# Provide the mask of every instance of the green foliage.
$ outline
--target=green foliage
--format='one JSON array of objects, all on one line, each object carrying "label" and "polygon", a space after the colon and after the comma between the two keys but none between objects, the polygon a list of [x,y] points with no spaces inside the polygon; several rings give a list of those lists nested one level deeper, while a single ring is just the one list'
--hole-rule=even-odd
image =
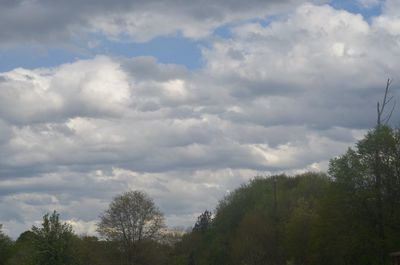
[{"label": "green foliage", "polygon": [[203,232],[203,233],[207,230],[211,228],[212,220],[212,213],[207,210],[199,216],[198,219],[193,228],[193,232]]},{"label": "green foliage", "polygon": [[399,131],[386,126],[379,126],[367,133],[364,139],[358,142],[354,149],[349,149],[344,155],[332,160],[329,172],[335,181],[334,196],[339,199],[330,202],[330,207],[337,210],[336,215],[342,214],[347,221],[339,223],[341,232],[347,238],[346,245],[346,250],[341,250],[344,254],[344,261],[359,264],[366,261],[370,264],[383,264],[387,262],[388,252],[397,251],[400,247],[400,148],[400,135]]},{"label": "green foliage", "polygon": [[290,216],[287,222],[285,231],[286,235],[285,242],[285,248],[287,252],[288,257],[293,260],[294,264],[307,265],[312,263],[313,257],[310,253],[313,253],[313,243],[315,230],[314,229],[318,221],[318,216],[317,209],[313,207],[312,202],[308,201],[303,198],[300,198],[297,203]]},{"label": "green foliage", "polygon": [[231,254],[230,252],[231,259],[234,264],[245,264],[254,265],[261,264],[267,260],[272,260],[276,259],[274,251],[276,250],[276,246],[274,245],[276,238],[276,228],[273,222],[267,218],[256,212],[248,212],[243,218],[237,228],[231,244]]},{"label": "green foliage", "polygon": [[146,240],[144,241],[143,241],[139,244],[137,249],[138,255],[137,259],[136,264],[145,265],[164,265],[168,264],[169,260],[169,256],[171,251],[171,246],[164,244],[159,243],[153,240]]},{"label": "green foliage", "polygon": [[55,210],[51,215],[49,214],[44,215],[41,227],[32,226],[32,230],[35,247],[35,254],[36,264],[45,265],[72,265],[80,263],[77,258],[76,237],[73,233],[72,227],[69,224],[60,222],[58,213]]},{"label": "green foliage", "polygon": [[[210,228],[200,233],[195,229],[183,238],[182,243],[177,245],[176,256],[185,257],[186,262],[180,264],[284,264],[292,262],[294,264],[312,264],[311,261],[316,259],[312,255],[315,227],[319,220],[318,210],[321,202],[330,186],[331,181],[326,175],[308,173],[294,177],[282,175],[265,178],[257,177],[247,184],[242,186],[225,197],[219,204],[216,210],[215,217],[211,223]],[[200,224],[201,215],[196,224]]]},{"label": "green foliage", "polygon": [[78,239],[77,243],[78,255],[82,265],[87,265],[85,264],[92,265],[101,265],[116,264],[120,264],[120,256],[117,244],[115,242],[105,241],[100,240],[96,237],[92,236],[83,236]]},{"label": "green foliage", "polygon": [[37,264],[35,258],[35,235],[33,232],[29,231],[25,231],[19,236],[14,245],[13,250],[13,254],[12,256],[7,263],[7,265],[33,265]]},{"label": "green foliage", "polygon": [[2,226],[0,223],[0,265],[2,265],[6,264],[6,261],[11,257],[11,253],[13,245],[13,242],[10,237],[9,237],[2,232]]}]

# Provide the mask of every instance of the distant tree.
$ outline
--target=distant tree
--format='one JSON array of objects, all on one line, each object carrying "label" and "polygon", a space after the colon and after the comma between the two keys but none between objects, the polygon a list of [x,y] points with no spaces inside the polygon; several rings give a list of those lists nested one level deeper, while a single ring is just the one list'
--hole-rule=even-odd
[{"label": "distant tree", "polygon": [[193,228],[193,231],[196,232],[203,232],[210,228],[212,223],[212,213],[209,211],[207,210],[199,216]]},{"label": "distant tree", "polygon": [[303,265],[307,265],[312,264],[311,261],[313,250],[313,230],[317,222],[317,218],[316,209],[313,208],[310,202],[302,198],[297,201],[297,207],[294,208],[286,225],[285,233],[286,245],[285,243],[286,251],[288,256],[294,264]]},{"label": "distant tree", "polygon": [[116,264],[120,264],[120,256],[118,252],[118,247],[116,243],[108,241],[100,240],[94,236],[81,236],[78,241],[79,247],[78,247],[81,264],[88,265],[101,265]]},{"label": "distant tree", "polygon": [[235,232],[235,235],[232,242],[232,250],[230,254],[233,264],[242,264],[255,265],[264,264],[268,262],[272,264],[276,264],[274,251],[276,243],[275,234],[275,228],[272,220],[265,219],[260,213],[250,212],[244,216]]},{"label": "distant tree", "polygon": [[10,237],[9,237],[2,232],[2,224],[0,224],[0,265],[2,265],[6,264],[6,261],[10,258],[11,254],[11,250],[13,245],[13,243]]},{"label": "distant tree", "polygon": [[314,241],[316,230],[314,226],[318,223],[323,225],[325,220],[321,221],[318,212],[320,208],[320,204],[331,184],[331,180],[326,174],[307,173],[291,177],[280,175],[266,178],[258,177],[228,194],[219,204],[212,219],[208,211],[199,216],[192,231],[182,237],[182,241],[176,244],[175,264],[184,265],[198,264],[217,265],[271,264],[280,265],[290,264],[301,265],[305,264],[312,265],[325,263],[314,263]]},{"label": "distant tree", "polygon": [[97,231],[104,237],[109,240],[119,242],[123,250],[127,264],[134,264],[140,255],[139,254],[140,247],[139,245],[149,240],[155,240],[160,238],[162,229],[164,226],[164,218],[161,212],[150,197],[146,193],[139,191],[128,191],[114,198],[110,204],[108,209],[100,216],[100,220]]},{"label": "distant tree", "polygon": [[35,245],[35,253],[37,264],[44,265],[71,265],[78,264],[76,245],[76,237],[73,232],[71,225],[61,222],[59,218],[59,215],[55,210],[51,215],[48,213],[44,215],[42,225],[39,227],[33,226],[32,231],[34,235]]},{"label": "distant tree", "polygon": [[138,244],[137,259],[137,263],[135,264],[146,265],[163,265],[170,264],[169,261],[169,255],[171,251],[171,246],[166,244],[163,244],[153,240],[147,240]]},{"label": "distant tree", "polygon": [[12,256],[6,264],[9,265],[33,265],[37,264],[36,258],[35,255],[35,234],[31,231],[25,231],[19,236],[14,245],[12,253],[14,254]]}]

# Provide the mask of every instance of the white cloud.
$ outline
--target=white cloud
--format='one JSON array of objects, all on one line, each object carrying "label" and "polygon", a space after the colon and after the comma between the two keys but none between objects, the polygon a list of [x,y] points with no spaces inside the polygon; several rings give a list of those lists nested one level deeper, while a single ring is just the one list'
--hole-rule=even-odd
[{"label": "white cloud", "polygon": [[119,63],[111,60],[110,58],[99,56],[93,60],[79,61],[72,64],[63,65],[58,68],[50,69],[39,69],[35,70],[17,69],[9,72],[1,73],[3,80],[0,84],[1,89],[0,94],[2,101],[0,108],[0,113],[3,118],[12,122],[21,124],[35,122],[41,122],[74,117],[78,114],[91,117],[96,116],[113,116],[121,113],[127,108],[130,103],[130,88],[124,72],[120,68]]},{"label": "white cloud", "polygon": [[94,235],[98,233],[96,231],[97,227],[97,221],[90,221],[86,222],[78,219],[71,219],[64,221],[73,227],[74,232],[78,235]]},{"label": "white cloud", "polygon": [[167,97],[171,98],[173,100],[184,100],[187,96],[187,91],[185,87],[185,82],[182,80],[176,79],[178,80],[172,80],[167,82],[163,85],[164,91]]}]

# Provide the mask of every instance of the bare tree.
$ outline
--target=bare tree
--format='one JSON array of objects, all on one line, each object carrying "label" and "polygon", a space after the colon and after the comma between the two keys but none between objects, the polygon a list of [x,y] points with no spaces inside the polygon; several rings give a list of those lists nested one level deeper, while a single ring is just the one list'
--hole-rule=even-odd
[{"label": "bare tree", "polygon": [[396,104],[396,102],[393,103],[390,111],[386,113],[386,116],[382,116],[385,114],[385,109],[388,105],[393,99],[393,96],[389,96],[389,89],[392,82],[392,79],[388,78],[386,84],[384,95],[382,102],[377,101],[377,126],[380,127],[384,122],[385,126],[389,121],[395,108]]},{"label": "bare tree", "polygon": [[124,252],[127,264],[134,264],[139,244],[143,241],[158,239],[164,226],[164,218],[162,213],[155,205],[153,201],[146,193],[139,191],[130,191],[114,198],[109,207],[100,217],[101,219],[98,225],[97,232],[108,240],[116,241],[120,243]]},{"label": "bare tree", "polygon": [[[387,258],[386,239],[385,229],[384,210],[384,165],[385,164],[381,155],[385,146],[379,146],[375,151],[374,157],[373,170],[375,177],[375,185],[374,185],[377,203],[377,211],[376,224],[378,229],[378,233],[380,240],[380,247],[382,264],[384,264]],[[377,132],[387,125],[391,117],[396,106],[396,102],[394,101],[389,111],[386,109],[393,99],[393,96],[389,96],[389,91],[392,79],[388,78],[386,84],[385,90],[382,102],[377,101]]]}]

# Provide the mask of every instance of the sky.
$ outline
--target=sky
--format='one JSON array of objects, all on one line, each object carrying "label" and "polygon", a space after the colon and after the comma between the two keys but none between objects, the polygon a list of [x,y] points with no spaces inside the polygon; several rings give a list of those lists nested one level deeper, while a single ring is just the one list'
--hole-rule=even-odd
[{"label": "sky", "polygon": [[[330,159],[343,153],[376,124],[376,102],[382,97],[387,78],[392,78],[391,95],[398,99],[400,79],[400,0],[308,0],[205,0],[201,1],[111,0],[0,0],[0,219],[4,232],[15,238],[34,224],[39,224],[44,213],[56,210],[70,223],[78,234],[94,234],[99,217],[115,196],[129,190],[141,190],[149,194],[164,214],[169,227],[190,227],[204,210],[213,210],[220,200],[233,190],[254,177],[281,173],[294,174],[310,171],[327,171]],[[400,123],[400,111],[396,109],[391,121],[395,127]]]}]

